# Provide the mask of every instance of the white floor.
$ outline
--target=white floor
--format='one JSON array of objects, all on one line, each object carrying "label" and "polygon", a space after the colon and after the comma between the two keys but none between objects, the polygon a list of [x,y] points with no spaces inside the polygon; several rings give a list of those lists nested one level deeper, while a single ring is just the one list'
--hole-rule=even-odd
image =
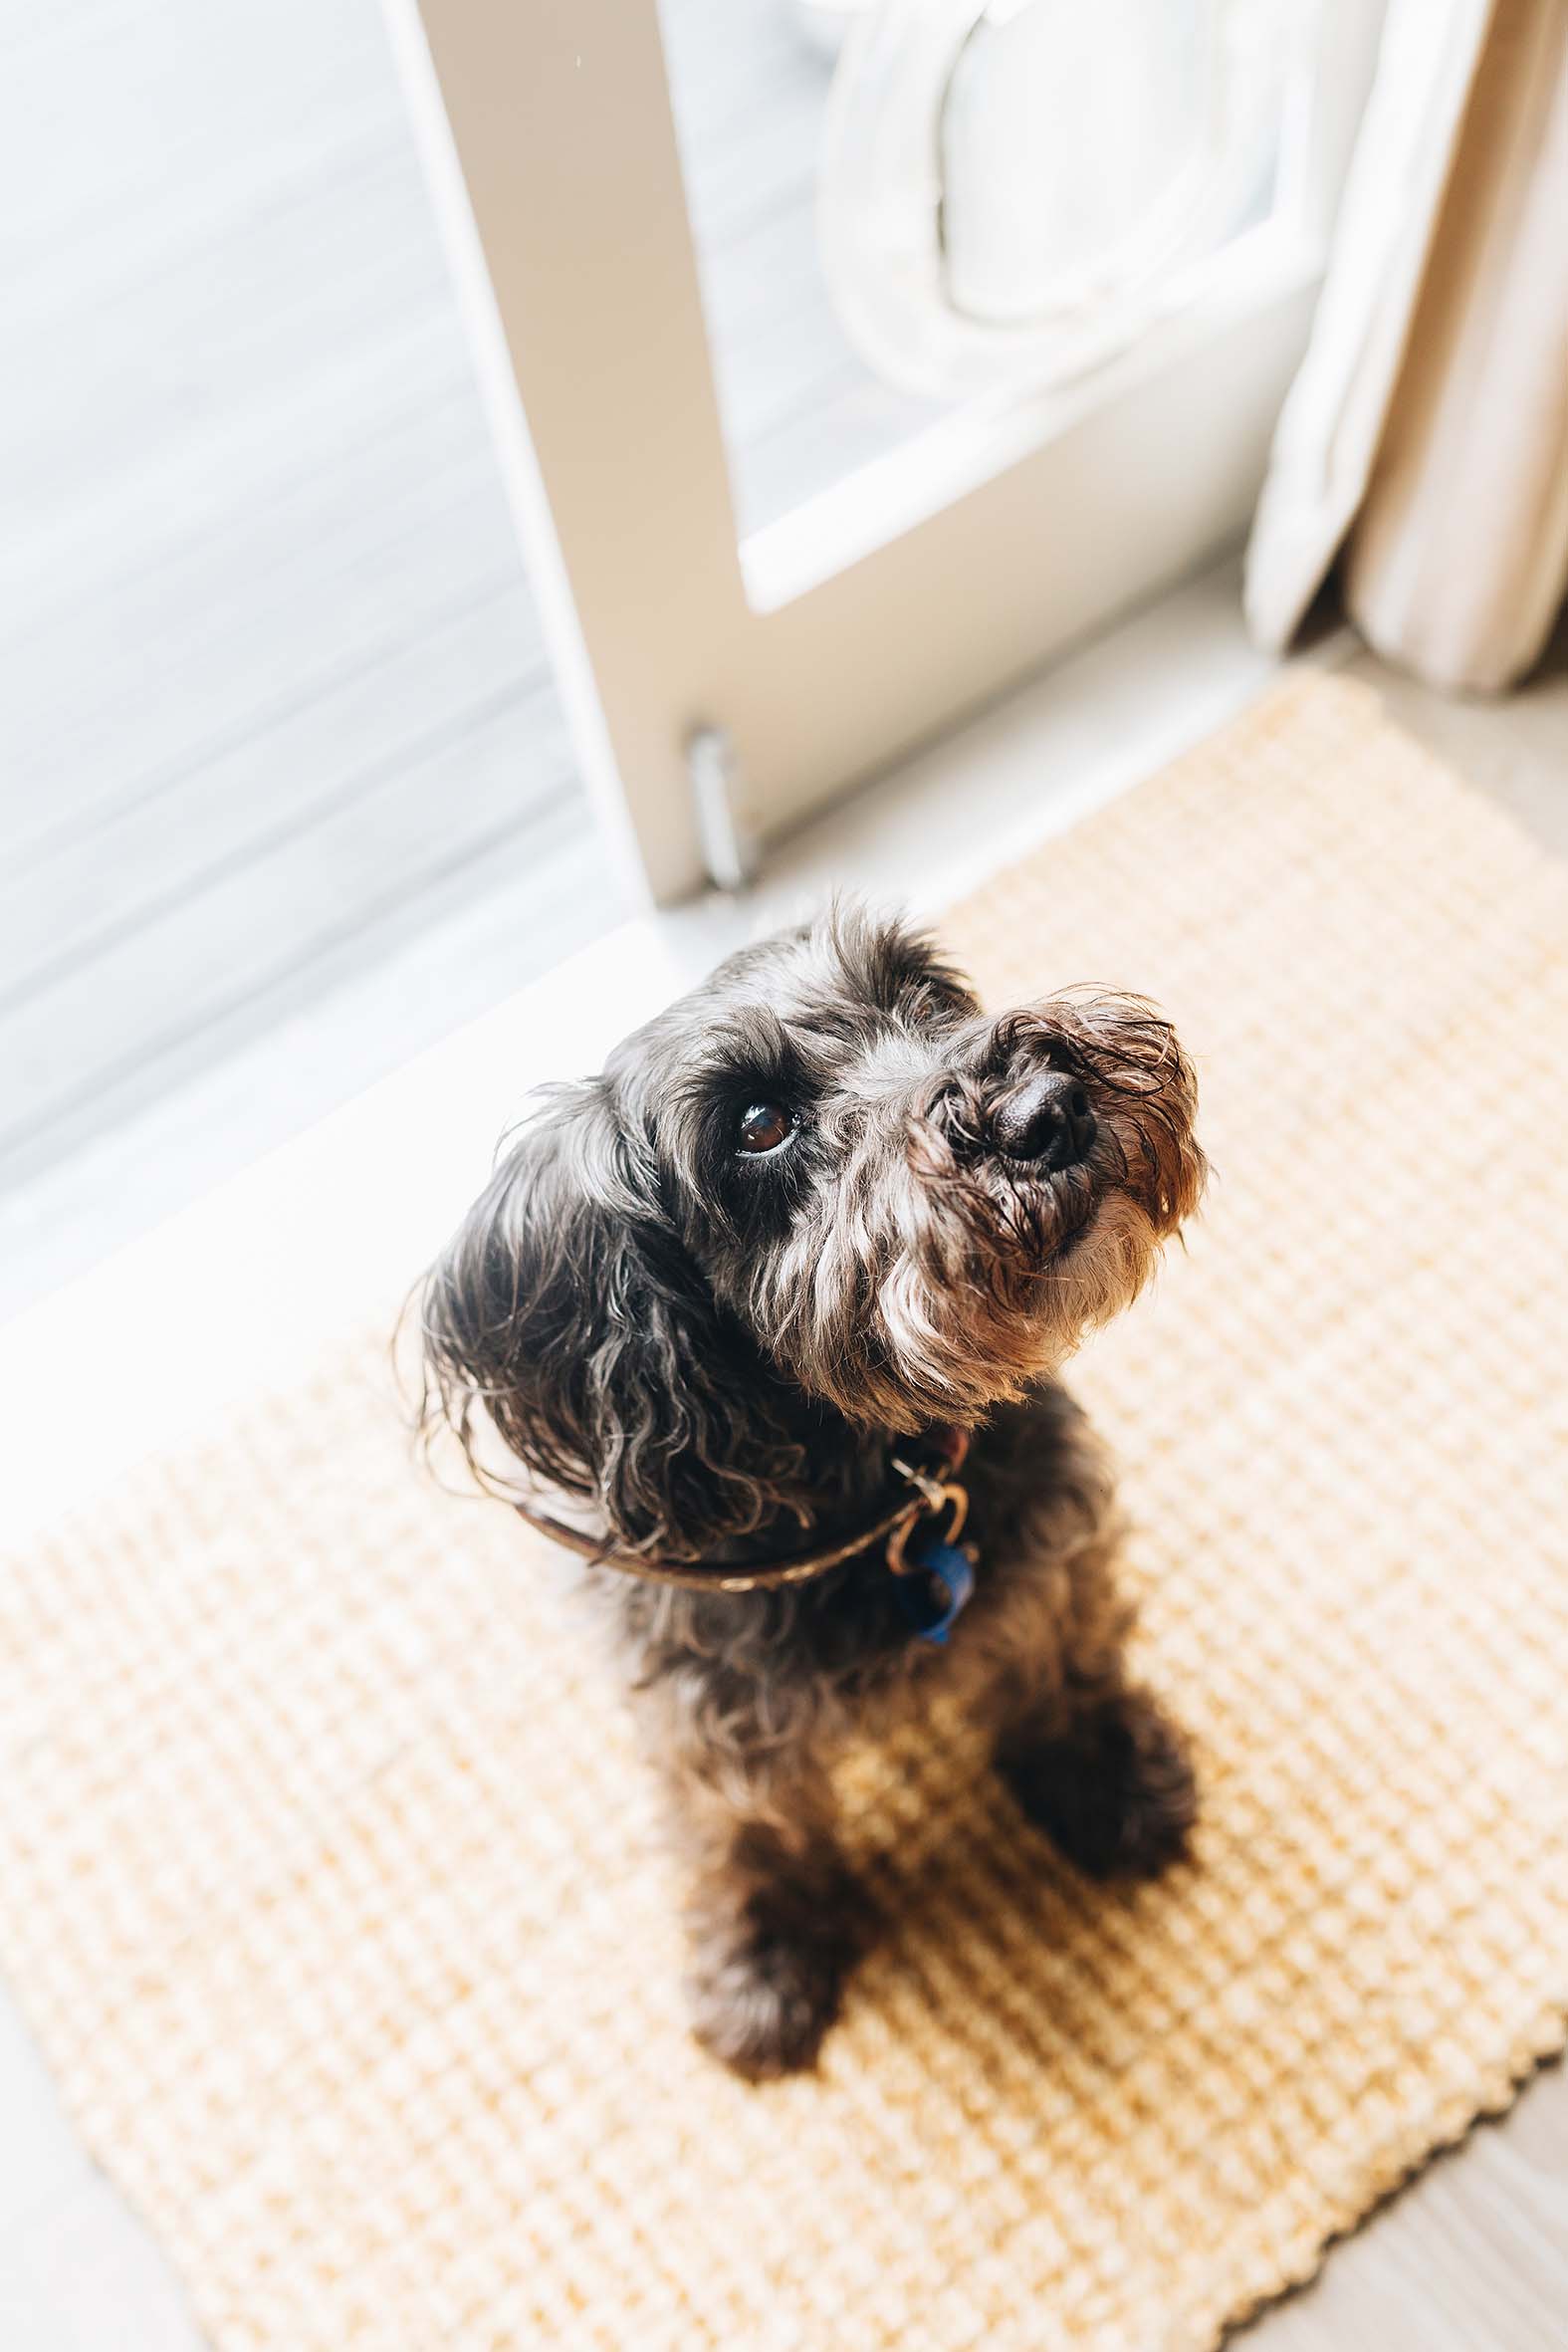
[{"label": "white floor", "polygon": [[[281,1375],[352,1317],[384,1314],[478,1185],[495,1136],[534,1077],[588,1068],[623,1026],[734,940],[844,881],[930,910],[995,864],[1148,771],[1258,690],[1269,673],[1238,631],[1233,573],[1227,567],[1175,594],[869,791],[780,852],[752,901],[715,901],[616,932],[0,1329],[0,1427],[24,1431],[0,1506],[6,1532],[48,1515],[59,1492],[110,1479],[128,1460],[220,1418],[227,1399]],[[1563,2344],[1568,2295],[1568,2082],[1559,2068],[1529,2090],[1504,2125],[1483,2127],[1333,2256],[1320,2283],[1262,2318],[1246,2338],[1262,2352],[1546,2352]],[[0,2345],[18,2352],[194,2352],[196,2339],[161,2255],[79,2149],[25,2032],[0,2002]],[[1548,842],[1568,852],[1568,681],[1562,660],[1532,694],[1495,709],[1444,705],[1401,685],[1336,638],[1319,654],[1375,678],[1414,730],[1430,736]],[[111,1407],[61,1428],[37,1406],[88,1359]],[[229,1116],[246,1088],[238,1081],[186,1106],[184,1132],[199,1139],[204,1115]],[[108,1230],[89,1201],[95,1251]]]}]

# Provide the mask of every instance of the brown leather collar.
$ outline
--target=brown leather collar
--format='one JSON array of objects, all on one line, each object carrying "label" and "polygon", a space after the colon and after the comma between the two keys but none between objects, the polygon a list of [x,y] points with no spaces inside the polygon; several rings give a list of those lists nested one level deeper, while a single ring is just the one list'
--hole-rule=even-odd
[{"label": "brown leather collar", "polygon": [[945,1536],[955,1542],[968,1512],[968,1491],[958,1478],[969,1449],[969,1432],[946,1424],[929,1431],[919,1441],[903,1442],[892,1456],[892,1470],[906,1490],[882,1512],[848,1535],[828,1544],[748,1565],[703,1567],[693,1562],[677,1562],[623,1548],[514,1500],[514,1508],[528,1524],[584,1558],[650,1582],[695,1590],[743,1593],[806,1582],[882,1542],[888,1567],[898,1574],[906,1573],[904,1551],[910,1535],[923,1517],[946,1510],[952,1515]]}]

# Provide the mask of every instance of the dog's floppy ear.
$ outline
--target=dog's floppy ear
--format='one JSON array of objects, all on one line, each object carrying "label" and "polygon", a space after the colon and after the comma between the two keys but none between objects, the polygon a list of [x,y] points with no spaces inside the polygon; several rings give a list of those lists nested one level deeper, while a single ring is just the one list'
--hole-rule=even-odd
[{"label": "dog's floppy ear", "polygon": [[757,1367],[738,1331],[721,1323],[705,1282],[660,1206],[657,1169],[619,1128],[600,1082],[561,1090],[505,1154],[492,1180],[426,1281],[422,1300],[428,1418],[449,1422],[482,1477],[482,1414],[535,1477],[597,1504],[614,1537],[627,1546],[689,1556],[759,1525],[794,1453],[766,1413]]}]

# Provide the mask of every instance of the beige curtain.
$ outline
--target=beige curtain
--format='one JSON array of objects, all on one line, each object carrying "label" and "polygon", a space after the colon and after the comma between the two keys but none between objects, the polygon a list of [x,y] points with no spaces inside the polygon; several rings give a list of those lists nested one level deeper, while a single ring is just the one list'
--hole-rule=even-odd
[{"label": "beige curtain", "polygon": [[1536,660],[1568,588],[1568,0],[1391,0],[1382,53],[1347,187],[1310,348],[1282,414],[1247,557],[1246,608],[1254,635],[1273,649],[1287,643],[1338,554],[1348,612],[1377,651],[1441,687],[1487,691],[1505,688]]}]

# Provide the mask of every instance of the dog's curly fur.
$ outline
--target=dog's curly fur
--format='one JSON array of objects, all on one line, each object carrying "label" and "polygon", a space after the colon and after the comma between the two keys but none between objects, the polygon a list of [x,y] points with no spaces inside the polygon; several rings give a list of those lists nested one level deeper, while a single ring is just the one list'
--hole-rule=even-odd
[{"label": "dog's curly fur", "polygon": [[[876,1547],[800,1586],[739,1594],[682,1590],[590,1568],[624,1648],[637,1713],[686,1865],[695,2028],[707,2046],[743,2074],[770,2075],[812,2062],[863,1931],[862,1908],[835,1848],[828,1764],[851,1731],[886,1729],[941,1685],[990,1728],[999,1765],[1026,1814],[1090,1873],[1152,1874],[1181,1850],[1194,1813],[1182,1739],[1122,1666],[1129,1617],[1113,1583],[1119,1525],[1104,1455],[1053,1374],[1085,1331],[1130,1302],[1203,1188],[1193,1072],[1168,1023],[1142,999],[1080,991],[991,1020],[930,943],[903,924],[843,909],[728,958],[703,985],[620,1045],[597,1079],[555,1091],[513,1144],[423,1291],[428,1419],[450,1423],[479,1468],[488,1423],[536,1485],[578,1499],[617,1546],[695,1564],[749,1562],[851,1529],[887,1495],[895,1440],[941,1423],[970,1428],[971,1530],[981,1550],[976,1596],[945,1650],[917,1642]],[[1043,1153],[1017,1123],[1046,1071],[1070,1078],[1074,1140]],[[748,1151],[741,1124],[759,1104],[782,1142]]]}]

